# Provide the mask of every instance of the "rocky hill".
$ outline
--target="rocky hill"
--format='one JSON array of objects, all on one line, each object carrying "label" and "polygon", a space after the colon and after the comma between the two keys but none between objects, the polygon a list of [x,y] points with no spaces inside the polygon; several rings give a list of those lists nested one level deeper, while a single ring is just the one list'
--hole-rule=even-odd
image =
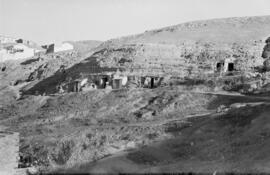
[{"label": "rocky hill", "polygon": [[[107,41],[103,43],[87,41],[73,43],[76,51],[50,54],[39,56],[24,60],[1,63],[0,68],[0,124],[12,131],[20,132],[20,167],[28,167],[33,166],[41,172],[96,173],[105,173],[109,172],[122,173],[142,172],[146,173],[175,172],[192,172],[212,174],[216,171],[224,173],[229,172],[245,173],[250,172],[259,173],[270,172],[269,148],[270,142],[268,118],[270,101],[269,96],[269,81],[264,94],[252,94],[252,96],[215,90],[219,82],[223,85],[232,87],[237,83],[243,87],[247,77],[259,77],[263,74],[257,68],[263,65],[264,59],[268,58],[268,44],[264,42],[270,35],[270,16],[258,17],[232,18],[192,22],[150,31],[137,35],[124,37]],[[116,71],[117,68],[128,73],[143,76],[147,75],[156,76],[173,76],[180,81],[153,88],[143,88],[99,89],[80,92],[60,92],[56,87],[61,83],[79,79],[82,73],[102,73],[106,71]],[[221,64],[228,58],[234,65],[234,69],[240,72],[240,76],[215,74],[217,63]],[[198,75],[202,76],[209,74],[206,81],[197,81]],[[192,83],[187,83],[186,78]]]},{"label": "rocky hill", "polygon": [[218,19],[206,20],[189,22],[176,25],[153,30],[150,30],[140,34],[118,38],[107,41],[102,45],[115,45],[119,44],[121,45],[125,44],[144,43],[178,44],[189,41],[201,42],[228,43],[241,43],[252,42],[260,40],[264,40],[269,34],[270,24],[270,16],[259,16],[255,17],[239,17]]},{"label": "rocky hill", "polygon": [[[66,77],[75,80],[83,73],[94,73],[91,67],[96,67],[96,70],[115,70],[118,68],[129,74],[144,76],[160,76],[162,77],[171,76],[183,78],[188,77],[209,77],[209,74],[213,74],[217,69],[217,65],[227,59],[232,60],[234,70],[239,71],[251,72],[263,66],[264,58],[262,58],[262,53],[265,45],[265,41],[270,35],[270,16],[264,16],[260,17],[249,17],[220,19],[191,22],[149,31],[141,34],[114,39],[102,43],[90,41],[76,42],[75,48],[79,48],[84,55],[77,64],[70,64],[66,70]],[[37,86],[31,87],[31,93],[38,91],[48,93],[55,92],[57,84],[67,80],[65,78],[55,74],[50,77],[39,82]],[[88,46],[89,42],[91,46],[94,43],[97,47],[93,50]]]},{"label": "rocky hill", "polygon": [[81,53],[87,53],[91,52],[102,43],[102,41],[90,40],[85,40],[81,41],[66,41],[70,43],[75,47],[73,48]]},{"label": "rocky hill", "polygon": [[206,72],[212,71],[216,68],[216,63],[227,58],[232,58],[238,60],[235,66],[237,70],[248,70],[263,64],[263,60],[261,57],[265,41],[270,35],[270,16],[263,16],[261,17],[249,17],[235,18],[219,19],[200,21],[196,21],[144,32],[144,33],[136,35],[123,37],[106,41],[99,46],[100,51],[94,54],[97,58],[102,66],[119,67],[129,68],[129,70],[141,73],[143,70],[145,74],[160,73],[175,73],[179,76],[185,76],[190,72],[189,69],[192,69],[194,73],[200,74]]},{"label": "rocky hill", "polygon": [[63,68],[69,68],[83,60],[90,54],[91,55],[95,51],[94,49],[101,43],[97,41],[75,41],[71,43],[74,44],[74,50],[50,54],[46,54],[36,55],[32,57],[24,59],[16,60],[7,60],[0,63],[0,92],[1,96],[0,105],[11,102],[20,96],[19,92],[22,88],[26,88],[34,86],[37,83],[43,80],[52,76]]}]

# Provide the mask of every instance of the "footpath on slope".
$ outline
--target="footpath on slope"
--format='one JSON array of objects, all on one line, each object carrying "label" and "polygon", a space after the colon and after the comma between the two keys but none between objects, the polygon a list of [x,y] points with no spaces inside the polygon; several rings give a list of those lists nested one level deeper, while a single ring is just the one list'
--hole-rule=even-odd
[{"label": "footpath on slope", "polygon": [[0,170],[0,174],[11,175],[15,174],[17,168],[18,168],[19,148],[19,133],[15,132],[13,132],[5,131],[5,128],[2,126],[0,126]]}]

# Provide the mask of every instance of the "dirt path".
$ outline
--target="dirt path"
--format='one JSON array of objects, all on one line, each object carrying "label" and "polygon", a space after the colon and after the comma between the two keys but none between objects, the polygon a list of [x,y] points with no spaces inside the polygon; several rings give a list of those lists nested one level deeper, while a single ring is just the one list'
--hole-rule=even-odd
[{"label": "dirt path", "polygon": [[5,131],[5,128],[0,126],[0,169],[0,174],[7,175],[12,175],[15,173],[15,169],[18,167],[18,163],[17,158],[18,160],[19,146],[19,133],[9,132],[10,131]]},{"label": "dirt path", "polygon": [[[187,115],[184,117],[178,118],[174,118],[162,120],[152,121],[146,121],[133,123],[123,124],[117,124],[118,127],[154,127],[164,125],[170,123],[177,122],[182,121],[180,122],[185,122],[185,119],[197,117],[203,117],[215,114],[216,112],[217,111],[213,110],[210,112],[203,113],[201,114],[197,114]],[[101,126],[92,127],[95,128],[102,128],[104,129],[113,127],[117,126],[114,124],[105,124]]]},{"label": "dirt path", "polygon": [[242,97],[254,99],[263,100],[270,100],[270,96],[264,96],[250,95],[246,95],[236,92],[228,92],[224,91],[212,92],[196,91],[188,91],[191,93],[206,94],[215,95],[230,96]]},{"label": "dirt path", "polygon": [[133,123],[125,125],[126,126],[145,126],[143,127],[150,126],[159,126],[167,124],[172,122],[183,121],[183,123],[185,119],[197,117],[201,117],[210,115],[215,113],[215,111],[211,111],[213,112],[202,113],[204,114],[198,114],[188,115],[182,118],[176,118],[168,119],[160,121],[149,121],[147,122]]}]

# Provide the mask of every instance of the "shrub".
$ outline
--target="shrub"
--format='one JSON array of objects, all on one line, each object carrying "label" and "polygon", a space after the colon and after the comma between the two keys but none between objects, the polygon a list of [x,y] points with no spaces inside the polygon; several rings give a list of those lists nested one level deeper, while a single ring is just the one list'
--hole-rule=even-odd
[{"label": "shrub", "polygon": [[69,159],[72,153],[72,150],[74,146],[74,142],[69,140],[65,140],[67,141],[60,142],[57,146],[55,153],[51,154],[52,159],[58,164],[61,165],[65,164]]}]

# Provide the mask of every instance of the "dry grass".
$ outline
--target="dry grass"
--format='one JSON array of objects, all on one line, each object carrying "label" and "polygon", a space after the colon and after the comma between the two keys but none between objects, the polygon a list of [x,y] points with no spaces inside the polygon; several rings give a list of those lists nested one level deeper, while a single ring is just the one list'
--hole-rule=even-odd
[{"label": "dry grass", "polygon": [[155,140],[163,139],[172,136],[176,136],[179,131],[186,127],[181,122],[175,126],[158,124],[163,122],[167,119],[184,119],[186,115],[203,113],[212,111],[222,104],[228,105],[235,102],[247,102],[255,100],[247,97],[228,96],[205,94],[182,92],[178,87],[164,87],[155,89],[141,89],[109,91],[103,90],[75,93],[52,97],[30,96],[19,101],[5,110],[10,112],[12,107],[14,113],[2,113],[1,116],[5,119],[0,122],[3,125],[9,126],[11,130],[19,131],[21,135],[21,147],[20,151],[27,156],[29,155],[39,162],[44,165],[69,168],[81,164],[102,158],[115,152],[128,148],[128,145],[144,145],[150,143]]}]

